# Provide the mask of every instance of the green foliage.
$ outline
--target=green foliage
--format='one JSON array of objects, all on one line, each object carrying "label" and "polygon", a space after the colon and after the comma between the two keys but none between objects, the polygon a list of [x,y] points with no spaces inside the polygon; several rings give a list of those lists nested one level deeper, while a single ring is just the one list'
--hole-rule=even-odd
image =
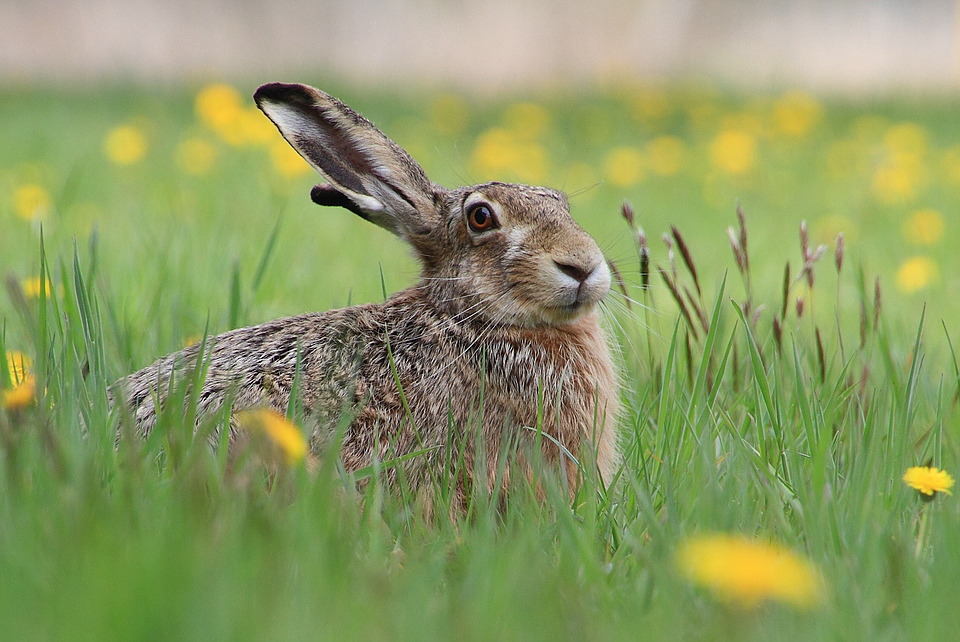
[{"label": "green foliage", "polygon": [[[0,94],[6,145],[0,152],[0,268],[11,275],[0,309],[0,348],[29,354],[37,383],[35,404],[0,412],[0,637],[7,639],[271,639],[315,637],[333,639],[950,639],[960,625],[954,604],[960,585],[960,504],[945,494],[925,503],[900,481],[906,467],[927,463],[960,473],[954,304],[942,295],[924,316],[915,297],[956,287],[942,279],[915,293],[897,293],[896,265],[917,250],[901,237],[901,220],[919,207],[942,207],[953,188],[939,168],[902,194],[873,180],[881,169],[913,171],[909,154],[929,169],[960,137],[936,106],[880,105],[881,119],[866,119],[852,106],[830,105],[800,138],[753,129],[748,116],[777,123],[777,102],[694,91],[660,92],[671,107],[657,111],[653,90],[631,89],[595,96],[539,96],[546,109],[420,98],[351,100],[422,160],[435,181],[480,180],[497,158],[526,157],[548,183],[591,169],[608,183],[572,198],[574,211],[622,269],[627,297],[612,294],[604,312],[623,354],[623,466],[611,488],[599,488],[590,469],[572,502],[547,471],[536,471],[542,484],[488,497],[476,489],[465,517],[444,511],[450,480],[439,479],[433,516],[383,482],[403,461],[378,462],[351,477],[328,452],[316,469],[264,465],[254,448],[236,456],[206,439],[226,426],[227,416],[213,417],[194,435],[189,380],[178,382],[151,438],[135,437],[131,417],[109,407],[109,384],[163,354],[232,327],[311,309],[378,299],[416,278],[404,248],[348,212],[316,211],[307,197],[311,176],[277,170],[266,144],[233,146],[191,112],[185,94],[118,90],[93,93],[10,91]],[[713,531],[778,542],[814,565],[823,579],[822,599],[807,610],[771,603],[743,610],[688,582],[674,560],[684,541]],[[647,230],[673,230],[671,255],[653,255],[655,273],[647,289],[617,209],[625,194],[651,211],[637,217]],[[841,269],[811,259],[819,233],[812,212],[841,216],[858,227],[859,240]],[[758,157],[745,175],[720,176],[712,144],[728,130],[752,132]],[[890,150],[892,162],[831,180],[819,167],[855,142]],[[112,126],[129,122],[144,132],[148,151],[135,163],[113,166],[100,149]],[[654,140],[667,134],[685,142],[684,169],[657,175]],[[744,200],[741,245],[750,265],[737,266],[722,228],[735,219],[733,198],[718,204],[727,192]],[[209,143],[216,157],[205,174],[182,170],[183,140]],[[631,167],[609,167],[611,150],[637,148],[647,176],[625,185]],[[23,185],[41,186],[51,202],[21,219],[14,196]],[[919,247],[949,275],[948,240],[958,233],[948,227],[937,240]],[[809,248],[791,251],[800,216],[814,220]],[[915,130],[896,129],[908,112],[928,134],[917,152]],[[470,157],[452,162],[454,141],[470,141]],[[33,293],[24,281],[35,274],[53,286]],[[873,273],[855,265],[879,265],[885,286],[876,291]],[[796,203],[777,200],[791,183]],[[532,170],[503,165],[504,175]]]}]

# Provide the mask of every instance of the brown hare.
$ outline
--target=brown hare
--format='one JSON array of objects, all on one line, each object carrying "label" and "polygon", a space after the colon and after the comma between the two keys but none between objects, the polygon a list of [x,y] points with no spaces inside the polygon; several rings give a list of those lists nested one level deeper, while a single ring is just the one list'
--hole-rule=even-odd
[{"label": "brown hare", "polygon": [[[284,137],[327,181],[312,188],[311,199],[320,205],[341,206],[395,234],[410,245],[423,267],[420,282],[380,303],[301,315],[223,333],[207,341],[206,376],[196,396],[199,420],[216,412],[229,400],[232,412],[262,407],[286,411],[295,376],[313,453],[320,453],[346,421],[340,454],[347,472],[423,450],[402,464],[407,484],[429,495],[428,481],[456,464],[467,483],[494,485],[504,442],[519,444],[521,453],[539,443],[543,459],[560,469],[572,487],[581,476],[577,465],[596,469],[602,481],[610,483],[618,466],[617,419],[619,405],[617,377],[596,307],[610,289],[610,271],[596,242],[571,218],[565,193],[546,188],[493,182],[450,190],[432,183],[418,163],[366,119],[329,94],[305,85],[272,83],[258,88],[254,97],[259,108],[274,122]],[[127,402],[140,432],[149,433],[156,423],[156,400],[164,400],[172,375],[177,381],[196,364],[200,347],[195,344],[119,381],[114,394]]]}]

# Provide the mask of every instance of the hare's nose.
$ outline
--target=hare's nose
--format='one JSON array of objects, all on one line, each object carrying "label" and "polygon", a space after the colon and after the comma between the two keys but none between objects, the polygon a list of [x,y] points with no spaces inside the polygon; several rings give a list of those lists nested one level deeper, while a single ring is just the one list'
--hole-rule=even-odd
[{"label": "hare's nose", "polygon": [[591,276],[596,268],[596,265],[590,267],[569,263],[562,263],[554,260],[555,265],[561,272],[582,284]]}]

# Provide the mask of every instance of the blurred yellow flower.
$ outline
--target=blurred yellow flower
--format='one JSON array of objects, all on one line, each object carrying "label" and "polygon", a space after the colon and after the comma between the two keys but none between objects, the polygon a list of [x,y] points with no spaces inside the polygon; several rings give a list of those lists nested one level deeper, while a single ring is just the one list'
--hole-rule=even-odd
[{"label": "blurred yellow flower", "polygon": [[822,599],[822,588],[816,570],[810,562],[792,552],[777,545],[740,536],[713,534],[692,538],[681,546],[677,561],[681,570],[693,583],[711,590],[723,600],[742,607],[751,608],[766,600],[782,601],[800,607],[810,607]]},{"label": "blurred yellow flower", "polygon": [[912,163],[882,166],[875,171],[872,180],[872,190],[877,199],[888,204],[899,204],[907,202],[916,197],[922,181],[922,176],[916,164]]},{"label": "blurred yellow flower", "polygon": [[714,166],[725,173],[733,175],[739,175],[749,172],[753,167],[756,161],[756,141],[754,137],[745,131],[728,129],[721,132],[715,137],[710,146],[709,152],[711,161]]},{"label": "blurred yellow flower", "polygon": [[216,159],[217,151],[215,147],[203,138],[192,137],[178,143],[176,153],[176,158],[178,166],[187,173],[196,176],[206,175],[211,169]]},{"label": "blurred yellow flower", "polygon": [[663,176],[674,176],[682,170],[686,161],[687,151],[685,143],[679,138],[672,136],[660,136],[650,141],[646,148],[647,165],[653,173]]},{"label": "blurred yellow flower", "polygon": [[229,127],[243,109],[243,100],[241,95],[235,88],[226,84],[219,83],[206,86],[197,95],[195,101],[195,111],[199,119],[206,125],[215,131],[223,127]]},{"label": "blurred yellow flower", "polygon": [[943,237],[945,225],[944,218],[940,212],[931,208],[925,208],[913,212],[904,223],[903,230],[905,236],[911,243],[928,245],[936,243]]},{"label": "blurred yellow flower", "polygon": [[44,220],[52,209],[52,201],[47,191],[37,184],[25,184],[16,188],[13,195],[14,209],[18,217],[27,220]]},{"label": "blurred yellow flower", "polygon": [[454,94],[442,94],[434,98],[431,104],[430,111],[431,120],[437,131],[450,136],[454,136],[461,133],[467,126],[470,114],[468,103],[461,96]]},{"label": "blurred yellow flower", "polygon": [[8,351],[6,357],[9,379],[15,385],[25,380],[29,374],[32,362],[28,356],[21,352],[17,351]]},{"label": "blurred yellow flower", "polygon": [[949,489],[953,487],[954,483],[953,479],[946,471],[931,467],[912,467],[907,469],[902,479],[910,487],[925,495],[932,497],[935,493],[942,492],[948,495],[952,495]]},{"label": "blurred yellow flower", "polygon": [[[41,291],[41,280],[40,275],[28,278],[21,281],[21,288],[24,294],[28,298],[39,298]],[[53,292],[51,280],[47,276],[45,291],[45,295],[48,299]]]},{"label": "blurred yellow flower", "polygon": [[20,410],[34,401],[36,387],[35,378],[30,371],[31,362],[29,357],[18,351],[9,351],[6,356],[6,364],[8,371],[8,377],[12,388],[2,391],[2,407],[8,410]]},{"label": "blurred yellow flower", "polygon": [[503,116],[503,122],[506,128],[512,131],[516,137],[526,140],[532,140],[540,138],[546,131],[550,121],[550,115],[546,109],[534,103],[517,103],[508,107]]},{"label": "blurred yellow flower", "polygon": [[546,177],[548,170],[547,152],[540,144],[520,139],[513,131],[502,128],[493,128],[484,132],[479,136],[471,157],[471,170],[485,179],[514,179],[529,183],[541,183]]},{"label": "blurred yellow flower", "polygon": [[880,201],[891,204],[898,204],[911,201],[928,182],[928,173],[925,163],[927,133],[924,129],[913,123],[902,123],[889,128],[883,135],[883,158],[873,177],[872,186],[874,194]]},{"label": "blurred yellow flower", "polygon": [[278,134],[272,123],[254,106],[245,106],[243,97],[236,89],[229,85],[220,83],[207,86],[199,92],[195,100],[195,110],[199,119],[223,140],[233,146],[258,145],[271,143]]},{"label": "blurred yellow flower", "polygon": [[773,112],[773,118],[778,131],[783,134],[792,137],[801,138],[806,136],[814,129],[821,119],[823,110],[819,102],[809,94],[799,91],[791,91],[781,96],[774,105]]},{"label": "blurred yellow flower", "polygon": [[294,465],[305,458],[307,450],[307,444],[299,428],[275,410],[265,408],[257,410],[240,412],[237,416],[239,425],[248,430],[258,430],[269,439],[271,443],[279,449],[288,465]]},{"label": "blurred yellow flower", "polygon": [[110,130],[104,140],[104,151],[109,160],[118,165],[125,166],[137,163],[144,157],[147,151],[147,139],[140,129],[132,125],[120,125]]},{"label": "blurred yellow flower", "polygon": [[16,385],[10,390],[3,391],[2,396],[2,407],[8,410],[19,410],[26,407],[32,403],[35,398],[36,386],[35,377],[32,375],[27,375],[20,383]]},{"label": "blurred yellow flower", "polygon": [[893,126],[885,133],[883,141],[886,148],[890,153],[916,157],[922,156],[926,152],[927,142],[927,133],[922,127],[914,123],[907,122]]},{"label": "blurred yellow flower", "polygon": [[283,176],[287,178],[293,178],[309,174],[313,169],[300,155],[296,150],[292,147],[283,138],[279,138],[271,143],[269,149],[272,162],[275,169]]},{"label": "blurred yellow flower", "polygon": [[929,257],[917,256],[909,259],[902,263],[896,275],[897,285],[901,291],[908,294],[916,292],[926,288],[938,277],[938,270],[936,265]]},{"label": "blurred yellow flower", "polygon": [[633,147],[624,146],[612,149],[606,156],[604,167],[607,178],[612,184],[621,187],[630,187],[644,178],[644,159],[639,150]]}]

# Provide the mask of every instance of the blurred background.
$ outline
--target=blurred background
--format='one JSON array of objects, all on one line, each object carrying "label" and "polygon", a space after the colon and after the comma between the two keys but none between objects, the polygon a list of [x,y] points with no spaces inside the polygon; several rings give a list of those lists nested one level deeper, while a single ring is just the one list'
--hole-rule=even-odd
[{"label": "blurred background", "polygon": [[[728,232],[741,205],[748,223],[753,297],[766,304],[757,320],[769,332],[776,309],[781,325],[833,323],[834,301],[854,329],[879,282],[891,321],[915,328],[923,305],[960,335],[960,72],[958,4],[947,0],[797,0],[786,2],[751,0],[555,0],[312,0],[0,0],[0,270],[34,296],[39,287],[37,242],[42,227],[49,255],[64,260],[95,237],[104,285],[116,294],[118,333],[137,338],[123,349],[131,366],[143,364],[134,347],[153,357],[202,333],[209,311],[213,331],[293,313],[373,300],[416,281],[418,269],[402,244],[349,213],[316,208],[306,195],[317,178],[251,103],[258,84],[276,80],[307,82],[345,99],[411,152],[435,182],[451,187],[494,179],[549,185],[569,192],[572,213],[621,267],[631,297],[640,299],[636,235],[619,214],[624,201],[632,202],[650,247],[657,307],[676,313],[657,271],[680,261],[662,237],[677,225],[697,260],[708,300],[727,271],[737,292],[747,294]],[[797,275],[818,255],[816,289]],[[839,277],[835,253],[840,232],[845,238],[845,267]],[[784,303],[783,280],[789,268],[793,285]]]},{"label": "blurred background", "polygon": [[6,79],[79,82],[120,77],[144,80],[175,80],[213,74],[279,77],[321,71],[364,82],[441,83],[481,91],[624,76],[669,77],[699,75],[747,86],[791,85],[844,93],[920,89],[945,91],[960,83],[957,7],[951,0],[601,0],[355,0],[1,0],[0,5],[0,76]]}]

